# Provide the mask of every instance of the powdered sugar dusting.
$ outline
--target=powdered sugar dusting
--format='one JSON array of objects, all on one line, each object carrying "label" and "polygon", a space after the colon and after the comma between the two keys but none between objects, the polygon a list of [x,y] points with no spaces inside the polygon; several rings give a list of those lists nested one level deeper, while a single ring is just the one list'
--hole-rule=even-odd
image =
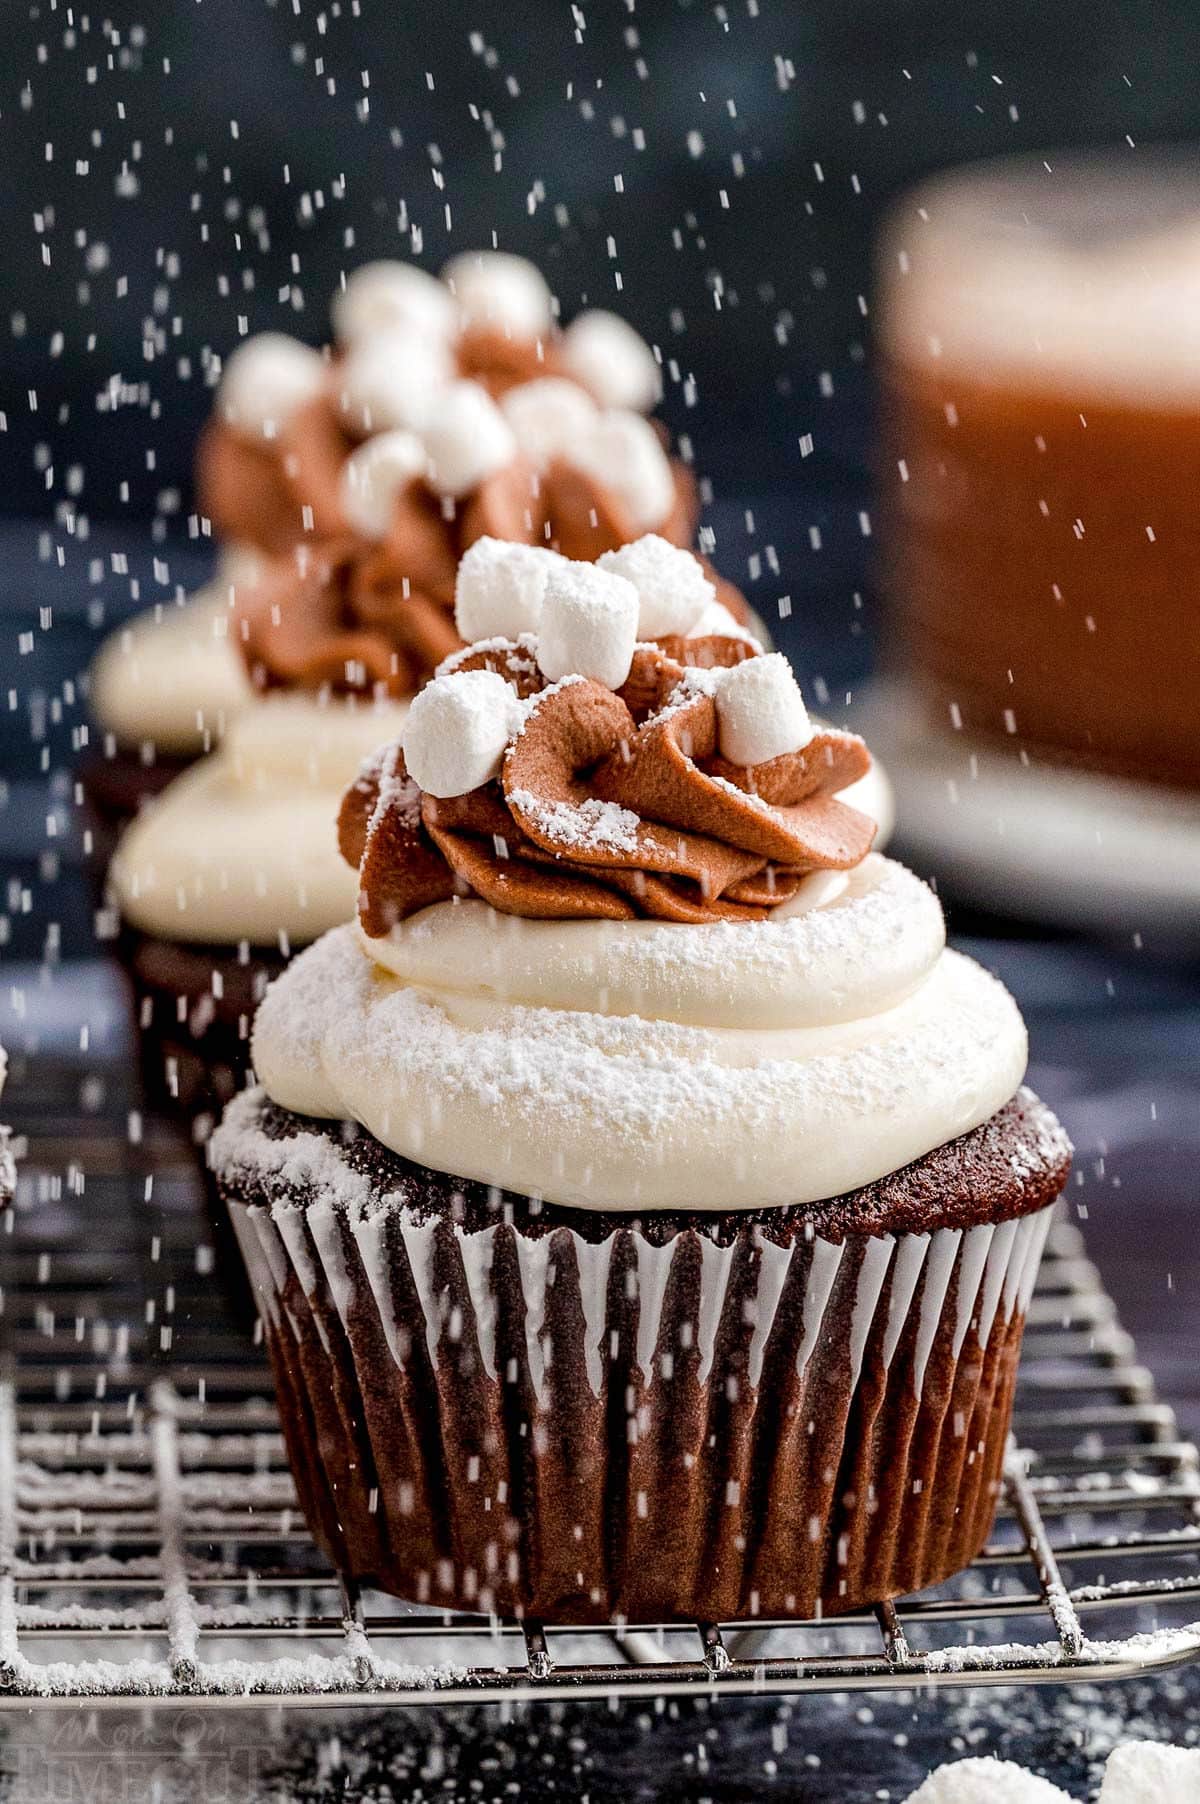
[{"label": "powdered sugar dusting", "polygon": [[522,633],[515,639],[504,636],[495,636],[479,640],[448,655],[436,668],[435,677],[454,673],[468,660],[480,653],[485,653],[504,666],[513,677],[537,677],[537,637],[530,633]]},{"label": "powdered sugar dusting", "polygon": [[509,802],[535,822],[539,830],[568,850],[635,852],[640,821],[637,815],[617,804],[590,797],[578,804],[548,800],[522,788],[509,791]]}]

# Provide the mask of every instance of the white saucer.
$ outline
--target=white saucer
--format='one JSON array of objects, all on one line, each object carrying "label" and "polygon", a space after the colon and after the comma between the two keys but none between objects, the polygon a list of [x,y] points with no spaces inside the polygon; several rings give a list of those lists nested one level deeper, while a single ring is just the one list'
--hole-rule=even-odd
[{"label": "white saucer", "polygon": [[1058,925],[1110,932],[1163,934],[1200,943],[1200,792],[1173,790],[1038,762],[1035,755],[935,730],[902,682],[879,678],[855,705],[851,724],[886,763],[895,796],[897,850],[963,900],[982,907]]}]

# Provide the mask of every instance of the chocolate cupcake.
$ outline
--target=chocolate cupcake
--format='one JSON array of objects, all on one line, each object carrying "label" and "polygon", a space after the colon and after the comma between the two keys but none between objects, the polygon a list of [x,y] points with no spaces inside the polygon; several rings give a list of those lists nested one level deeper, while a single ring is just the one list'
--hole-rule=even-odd
[{"label": "chocolate cupcake", "polygon": [[296,1483],[314,1535],[342,1573],[424,1603],[562,1621],[833,1613],[935,1582],[968,1562],[987,1536],[996,1503],[1025,1308],[1070,1150],[1053,1116],[1022,1085],[1027,1043],[1016,1005],[988,974],[945,948],[941,909],[924,884],[870,850],[875,825],[852,802],[870,759],[856,736],[812,727],[785,661],[729,639],[685,637],[700,612],[692,572],[635,548],[593,567],[552,569],[536,629],[503,635],[503,584],[494,582],[492,636],[455,659],[412,707],[402,739],[372,762],[344,799],[338,834],[360,884],[357,920],[321,938],[266,994],[254,1035],[260,1085],[233,1102],[209,1149],[261,1307]]}]

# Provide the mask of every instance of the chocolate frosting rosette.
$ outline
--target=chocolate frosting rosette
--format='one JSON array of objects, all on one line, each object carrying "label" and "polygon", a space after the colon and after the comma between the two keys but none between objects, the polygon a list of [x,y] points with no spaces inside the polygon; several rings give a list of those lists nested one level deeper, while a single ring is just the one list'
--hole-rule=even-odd
[{"label": "chocolate frosting rosette", "polygon": [[785,660],[732,633],[702,630],[715,598],[697,561],[653,538],[584,563],[482,540],[459,568],[458,618],[471,645],[448,658],[411,708],[399,739],[369,759],[342,802],[338,841],[358,886],[354,916],[299,956],[262,1002],[253,1040],[259,1086],[231,1104],[209,1150],[262,1312],[295,1479],[313,1532],[340,1571],[422,1603],[569,1622],[841,1612],[934,1582],[969,1562],[988,1534],[998,1494],[1023,1318],[1070,1149],[1053,1115],[1023,1085],[1027,1043],[1018,1010],[996,980],[946,947],[941,911],[925,885],[872,850],[874,823],[859,806],[870,758],[856,736],[812,724]]}]

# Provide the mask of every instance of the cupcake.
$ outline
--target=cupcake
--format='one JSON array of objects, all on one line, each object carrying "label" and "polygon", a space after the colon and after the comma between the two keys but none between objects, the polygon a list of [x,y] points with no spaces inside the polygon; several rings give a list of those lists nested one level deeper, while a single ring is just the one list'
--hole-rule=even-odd
[{"label": "cupcake", "polygon": [[946,947],[939,904],[923,883],[871,850],[875,823],[854,803],[870,761],[860,738],[812,724],[785,659],[728,636],[689,635],[707,606],[696,568],[665,549],[631,546],[597,563],[552,566],[535,627],[524,624],[498,558],[479,588],[484,638],[448,662],[343,799],[338,841],[359,887],[355,918],[321,938],[267,991],[253,1034],[258,1081],[228,1108],[208,1150],[259,1300],[295,1479],[312,1532],[339,1572],[421,1603],[556,1621],[712,1619],[844,1611],[937,1581],[970,1561],[987,1536],[997,1499],[1024,1314],[1070,1149],[1052,1114],[1023,1085],[1027,1040],[1017,1008],[995,979]]}]

